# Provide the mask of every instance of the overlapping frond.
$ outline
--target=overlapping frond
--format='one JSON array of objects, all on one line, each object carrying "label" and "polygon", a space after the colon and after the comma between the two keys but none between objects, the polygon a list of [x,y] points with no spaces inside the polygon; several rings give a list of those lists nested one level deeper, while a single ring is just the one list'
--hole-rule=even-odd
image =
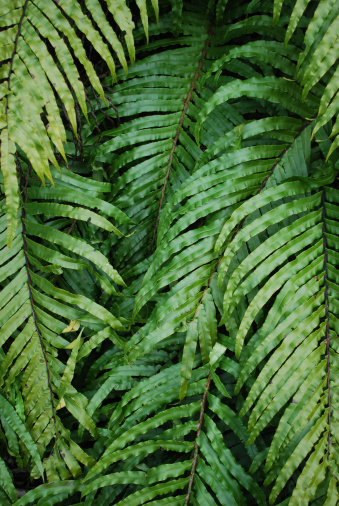
[{"label": "overlapping frond", "polygon": [[[303,98],[306,98],[310,90],[317,89],[317,93],[320,98],[317,123],[314,130],[314,135],[324,125],[334,118],[336,120],[332,127],[330,135],[333,139],[333,143],[329,152],[328,157],[339,145],[339,122],[336,118],[339,104],[338,85],[339,70],[337,65],[339,52],[337,36],[339,24],[339,16],[337,2],[323,0],[315,4],[315,10],[310,0],[298,0],[293,7],[290,17],[285,37],[285,46],[289,43],[301,19],[309,7],[313,10],[307,26],[304,37],[302,51],[299,56],[297,78],[303,87]],[[283,0],[274,0],[274,23],[278,20],[284,4]]]},{"label": "overlapping frond", "polygon": [[[101,1],[45,3],[41,0],[13,6],[21,16],[11,24],[8,5],[2,8],[3,32],[14,37],[11,55],[3,67],[4,117],[8,118],[0,137],[3,169],[0,229],[0,446],[0,502],[11,504],[195,505],[335,504],[338,500],[337,410],[338,246],[339,195],[335,187],[338,169],[336,118],[337,11],[335,2],[232,1],[162,0],[159,21],[157,0],[147,3],[156,16],[148,20],[146,1],[110,1],[105,12]],[[14,465],[28,470],[31,478],[48,480],[21,497],[13,473]],[[134,37],[137,59],[126,75],[124,50],[134,59]],[[120,62],[113,85],[104,65],[113,73],[114,50]],[[15,128],[25,133],[27,141],[17,142]],[[32,99],[26,108],[17,99],[28,95]],[[106,63],[91,67],[97,53]],[[72,156],[71,171],[60,159]],[[113,37],[125,28],[125,41]],[[66,112],[74,133],[66,131]],[[136,12],[141,20],[132,34]],[[32,167],[44,181],[36,179]]]},{"label": "overlapping frond", "polygon": [[[0,277],[2,288],[0,295],[0,345],[2,350],[0,370],[1,386],[9,415],[3,410],[2,427],[9,442],[7,450],[24,467],[33,458],[32,476],[37,477],[43,473],[40,458],[45,457],[43,465],[49,481],[78,477],[82,473],[80,464],[90,466],[95,461],[71,439],[69,428],[65,427],[58,415],[58,411],[64,408],[96,439],[97,426],[85,410],[89,400],[72,386],[76,363],[84,353],[89,353],[98,342],[108,338],[121,347],[125,346],[123,340],[115,332],[124,329],[124,323],[95,299],[98,288],[110,296],[114,294],[118,285],[124,285],[123,280],[104,255],[95,249],[77,224],[82,222],[88,227],[121,234],[111,221],[92,210],[99,209],[108,217],[113,217],[118,222],[129,222],[126,215],[102,199],[103,192],[110,192],[110,185],[72,174],[64,170],[54,174],[54,186],[44,187],[36,183],[26,190],[24,206],[19,210],[17,231],[10,249],[6,244],[6,227],[5,200],[1,204],[1,260]],[[14,421],[14,404],[22,427],[16,431]],[[87,285],[81,291],[74,283]],[[71,341],[62,336],[72,336],[79,335]],[[28,450],[23,454],[23,443]]]},{"label": "overlapping frond", "polygon": [[[151,348],[150,332],[154,332],[156,343],[168,336],[172,324],[172,331],[183,321],[200,315],[200,306],[207,303],[210,283],[213,293],[213,277],[219,262],[219,256],[214,247],[225,219],[243,201],[267,188],[273,188],[284,179],[297,175],[307,176],[310,153],[310,130],[317,101],[314,96],[308,106],[302,102],[302,88],[279,77],[250,77],[258,73],[249,65],[236,70],[246,79],[231,79],[229,83],[222,85],[206,102],[199,114],[195,128],[197,137],[206,118],[210,120],[217,106],[223,105],[224,109],[229,111],[233,122],[221,136],[210,139],[208,147],[197,157],[190,174],[168,200],[162,211],[157,232],[157,247],[136,299],[134,310],[135,316],[149,301],[156,300],[157,304],[150,323],[129,342],[126,349],[131,358],[141,355]],[[249,117],[258,109],[264,114],[263,98],[268,102],[279,103],[279,115],[266,116],[261,119],[246,119],[246,113]],[[253,58],[259,54],[255,43],[250,47],[245,46],[233,54]],[[239,111],[243,94],[251,99],[243,116]],[[208,71],[204,79],[225,62],[219,60]],[[218,305],[217,299],[221,294],[215,293],[211,299],[211,306]],[[285,51],[280,42],[273,44],[275,50]],[[290,61],[285,70],[294,67]],[[159,327],[164,328],[164,334],[159,333]],[[191,348],[196,349],[192,341]]]},{"label": "overlapping frond", "polygon": [[[241,411],[241,416],[251,409],[248,425],[250,433],[249,442],[253,442],[263,429],[280,413],[280,419],[267,456],[265,468],[267,474],[265,485],[275,482],[270,498],[272,505],[294,472],[304,463],[289,504],[307,504],[316,497],[318,487],[325,479],[330,501],[334,496],[332,477],[337,477],[336,434],[337,307],[338,279],[337,273],[338,217],[338,192],[325,184],[333,181],[333,173],[330,167],[328,175],[324,166],[325,174],[319,180],[305,179],[279,185],[274,192],[267,190],[240,206],[226,223],[219,243],[219,247],[247,214],[258,210],[261,214],[241,229],[226,248],[219,273],[219,281],[221,285],[226,272],[230,272],[226,285],[223,321],[227,324],[234,310],[244,298],[250,299],[236,334],[236,353],[242,364],[236,388],[237,393],[254,371],[258,371]],[[243,259],[236,261],[239,249],[264,232],[267,237]],[[258,331],[246,340],[248,332],[256,319]],[[266,316],[260,319],[256,318],[264,309]],[[240,354],[246,341],[243,359]]]},{"label": "overlapping frond", "polygon": [[[83,5],[68,0],[52,1],[37,1],[23,0],[12,2],[2,1],[0,5],[1,49],[0,93],[1,165],[7,202],[8,244],[12,242],[15,232],[15,218],[19,205],[18,192],[16,154],[18,147],[24,152],[41,180],[52,180],[50,165],[59,166],[54,146],[66,161],[64,146],[66,133],[62,117],[65,112],[74,135],[78,135],[79,107],[88,121],[84,76],[80,78],[80,72],[84,72],[97,94],[105,101],[105,94],[94,66],[82,41],[83,37],[106,64],[114,81],[116,74],[116,68],[113,57],[113,51],[123,68],[127,72],[126,56],[120,40],[107,19],[107,15],[98,0],[86,0]],[[134,25],[131,12],[125,1],[108,1],[106,6],[108,14],[113,17],[118,29],[124,32],[125,41],[131,63],[135,58],[133,31]],[[138,0],[138,4],[148,38],[148,22],[146,0]],[[157,1],[152,4],[157,12]]]},{"label": "overlapping frond", "polygon": [[[189,382],[185,404],[178,406],[176,402],[180,383],[180,364],[170,365],[148,379],[140,382],[125,394],[114,410],[109,423],[110,431],[104,442],[105,451],[101,457],[85,478],[85,487],[82,492],[83,497],[90,495],[92,501],[104,501],[108,496],[117,504],[143,504],[147,501],[165,496],[164,503],[184,504],[188,494],[196,497],[198,503],[205,494],[210,495],[205,489],[210,487],[221,501],[227,498],[231,504],[237,504],[243,500],[241,489],[246,488],[259,501],[265,502],[264,496],[255,482],[244,470],[230,450],[225,447],[222,434],[216,423],[221,419],[230,431],[234,431],[239,439],[238,445],[243,445],[246,431],[235,424],[236,414],[219,400],[221,395],[216,389],[201,405],[199,398],[204,392],[208,372],[205,367],[197,367],[202,362],[199,355],[195,361],[196,368]],[[197,472],[198,476],[192,492],[190,480],[192,473],[192,456],[197,450],[197,440],[200,448]],[[202,424],[201,412],[208,407],[209,413]],[[218,475],[220,482],[226,478],[228,485],[226,489],[216,478]],[[254,445],[247,451],[257,453]]]},{"label": "overlapping frond", "polygon": [[[195,161],[201,153],[193,138],[193,125],[201,105],[212,93],[207,87],[201,88],[200,83],[206,71],[215,58],[219,38],[210,28],[203,9],[190,9],[182,13],[181,33],[178,39],[169,38],[168,33],[173,27],[172,15],[163,16],[158,26],[150,25],[150,34],[153,40],[148,46],[139,48],[138,60],[130,71],[127,79],[120,73],[113,93],[110,97],[118,112],[121,125],[117,128],[101,133],[105,141],[96,150],[96,163],[108,163],[114,187],[112,203],[122,209],[135,222],[135,226],[126,228],[131,235],[117,244],[115,256],[126,280],[134,278],[133,269],[154,251],[157,243],[159,219],[166,202],[192,172]],[[226,118],[229,107],[221,107],[208,122],[204,132],[204,142],[206,147],[232,125]],[[109,110],[108,114],[115,116],[117,111]],[[156,47],[161,50],[154,54]]]},{"label": "overlapping frond", "polygon": [[[254,42],[225,50],[225,55],[207,69],[201,82],[208,88],[212,86],[211,73],[218,71],[218,88],[203,106],[197,118],[195,133],[198,143],[202,126],[211,131],[203,122],[220,107],[229,109],[233,124],[227,126],[221,136],[202,140],[203,148],[197,155],[189,174],[167,199],[159,218],[156,247],[136,298],[133,315],[142,314],[143,308],[155,306],[147,324],[136,333],[125,347],[126,359],[132,363],[163,345],[178,333],[186,332],[182,361],[180,399],[184,398],[188,382],[194,373],[194,358],[199,343],[203,363],[211,366],[211,376],[224,395],[228,396],[211,365],[211,355],[216,339],[216,330],[211,322],[217,311],[222,314],[221,322],[232,337],[237,336],[235,353],[238,357],[246,332],[253,341],[245,355],[251,364],[253,350],[259,338],[255,329],[261,325],[276,290],[275,281],[285,282],[289,265],[283,272],[275,273],[278,264],[301,252],[304,267],[310,262],[304,249],[314,240],[313,231],[321,235],[323,211],[308,213],[321,204],[314,192],[317,187],[333,183],[333,168],[316,179],[309,178],[319,172],[318,166],[333,150],[330,143],[312,146],[312,135],[320,102],[318,92],[308,94],[306,102],[303,93],[303,86],[296,81],[299,46],[285,48],[282,41],[283,29],[273,34],[274,41],[267,43],[267,52],[262,50],[262,42]],[[308,455],[308,446],[287,465],[290,474],[285,474],[284,463],[290,455],[276,465],[274,478],[265,480],[268,487],[283,469],[283,476],[271,492],[271,502]],[[266,428],[282,407],[280,402],[270,418],[260,418],[260,410],[266,410],[266,396],[257,410],[258,428],[251,413],[249,444]],[[240,21],[232,26],[236,36],[255,30],[258,17],[253,15],[246,22]],[[232,499],[223,496],[212,478],[205,474],[200,487],[210,486],[221,504]],[[303,496],[307,502],[316,495],[318,485],[324,478],[324,471]],[[213,454],[203,435],[197,443],[200,455],[203,447]],[[224,79],[222,69],[236,73],[242,77]],[[226,241],[230,243],[224,258],[220,259],[220,249]],[[286,364],[281,375],[281,387],[286,377],[285,370],[294,371],[290,364]],[[269,287],[265,293],[259,284],[270,276]],[[252,368],[245,378],[241,371],[239,381],[252,381]],[[302,347],[298,354],[299,366],[306,353]],[[265,449],[257,458],[261,463],[268,454]],[[261,119],[246,119],[252,115],[259,112]],[[199,484],[199,465],[193,474]],[[278,355],[283,365],[286,357],[279,350]],[[129,272],[136,276],[142,271],[132,268]],[[220,284],[217,288],[215,277],[218,268]],[[319,128],[320,142],[327,134]],[[251,261],[262,264],[251,268]],[[286,229],[279,230],[282,219]],[[311,356],[314,350],[307,342]],[[314,309],[314,296],[309,311]],[[314,368],[314,359],[307,370]],[[290,301],[290,294],[285,294],[286,300]],[[268,21],[262,16],[263,26]],[[259,299],[263,306],[256,306]],[[324,425],[325,415],[321,419]]]}]

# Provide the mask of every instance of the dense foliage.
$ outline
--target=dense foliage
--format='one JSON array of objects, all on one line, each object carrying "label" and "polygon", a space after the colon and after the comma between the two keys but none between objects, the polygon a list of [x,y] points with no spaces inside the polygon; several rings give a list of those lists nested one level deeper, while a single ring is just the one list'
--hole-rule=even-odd
[{"label": "dense foliage", "polygon": [[339,352],[338,335],[339,193],[336,187],[339,158],[338,0],[208,0],[80,0],[0,0],[0,126],[1,130],[0,281],[0,505],[166,505],[336,505],[339,500]]}]

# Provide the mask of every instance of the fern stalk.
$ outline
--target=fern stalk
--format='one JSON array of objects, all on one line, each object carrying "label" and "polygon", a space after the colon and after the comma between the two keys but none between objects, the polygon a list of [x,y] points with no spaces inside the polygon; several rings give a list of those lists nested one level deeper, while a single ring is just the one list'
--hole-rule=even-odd
[{"label": "fern stalk", "polygon": [[[188,489],[187,494],[185,498],[185,504],[188,505],[190,500],[193,484],[196,467],[198,458],[199,448],[197,441],[195,441],[194,449],[194,453],[192,461],[192,466],[189,481]],[[199,416],[198,426],[197,428],[196,439],[199,438],[201,431],[203,423],[204,412],[206,407],[207,398],[207,394],[210,387],[211,379],[211,374],[209,374],[206,383],[204,387],[205,389],[201,404],[201,408]]]},{"label": "fern stalk", "polygon": [[[158,226],[162,207],[164,199],[169,176],[173,161],[173,157],[178,141],[189,103],[192,98],[192,94],[199,76],[204,60],[206,56],[207,49],[210,44],[210,42],[207,37],[205,43],[199,63],[186,98],[184,100],[184,105],[182,113],[180,118],[178,127],[175,136],[173,140],[173,144],[170,152],[168,165],[164,180],[164,183],[162,188],[158,211],[152,239],[151,251],[153,252],[155,246],[157,231]],[[211,28],[209,28],[208,32],[211,36]]]},{"label": "fern stalk", "polygon": [[325,193],[325,189],[322,193],[321,201],[322,205],[322,219],[323,223],[322,228],[323,242],[324,258],[324,262],[323,266],[324,270],[324,285],[325,289],[324,293],[325,301],[325,312],[326,330],[325,341],[326,345],[327,377],[328,403],[328,447],[327,460],[330,456],[331,440],[331,394],[330,375],[331,371],[330,364],[330,344],[329,321],[329,307],[328,288],[327,277],[328,279],[327,262],[327,247],[326,228],[326,224]]}]

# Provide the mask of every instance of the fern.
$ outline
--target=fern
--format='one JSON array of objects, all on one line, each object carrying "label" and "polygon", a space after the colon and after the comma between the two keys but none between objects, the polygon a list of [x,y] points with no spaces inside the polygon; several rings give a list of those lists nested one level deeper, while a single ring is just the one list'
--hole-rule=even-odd
[{"label": "fern", "polygon": [[[1,49],[2,53],[1,79],[5,79],[1,86],[1,168],[4,178],[4,188],[7,202],[8,236],[7,242],[10,247],[15,234],[15,220],[19,205],[18,189],[15,154],[18,146],[26,154],[33,168],[43,182],[46,178],[52,181],[50,162],[57,168],[59,164],[53,150],[53,144],[66,161],[66,157],[63,145],[66,141],[66,132],[57,102],[57,97],[61,102],[75,136],[78,136],[77,115],[77,103],[88,121],[85,89],[75,62],[74,57],[79,61],[96,93],[105,101],[105,95],[99,78],[92,63],[88,57],[81,41],[80,34],[84,35],[97,53],[99,53],[109,68],[112,78],[115,79],[116,72],[112,52],[105,41],[107,40],[127,73],[127,63],[123,47],[114,31],[108,22],[100,4],[97,0],[87,0],[83,8],[75,2],[64,0],[56,2],[23,0],[9,4],[3,1],[0,6],[1,20]],[[125,32],[125,40],[131,62],[135,61],[135,51],[132,31],[134,26],[129,8],[124,1],[119,2],[119,6],[108,0],[107,7],[120,29]],[[145,1],[138,1],[139,6],[147,36],[148,17]],[[153,2],[154,7],[157,13],[157,3]]]},{"label": "fern", "polygon": [[[338,168],[337,37],[338,11],[336,2],[199,1],[177,0],[122,2],[39,2],[0,6],[3,31],[1,166],[0,241],[0,407],[0,503],[5,504],[95,504],[140,505],[337,504],[338,496],[336,395],[338,312],[338,232],[339,198],[336,186]],[[35,482],[21,491],[14,474],[17,465]]]},{"label": "fern", "polygon": [[[253,281],[260,288],[248,307],[239,327],[235,351],[239,355],[244,337],[256,314],[265,304],[274,290],[275,297],[271,308],[257,334],[252,338],[256,342],[251,346],[251,355],[246,357],[236,388],[237,393],[244,381],[255,368],[259,367],[260,373],[256,379],[241,410],[241,416],[256,403],[249,419],[250,441],[254,441],[256,437],[281,409],[286,405],[268,453],[265,470],[268,474],[266,484],[276,480],[270,499],[272,503],[293,473],[308,454],[312,451],[297,482],[290,504],[295,504],[312,499],[317,487],[325,478],[326,467],[335,476],[335,444],[336,438],[335,423],[331,423],[332,415],[335,421],[335,407],[332,412],[331,374],[336,362],[336,347],[332,347],[336,322],[335,304],[337,289],[335,270],[336,258],[335,246],[338,229],[335,221],[330,219],[337,214],[338,194],[336,190],[325,187],[311,198],[315,204],[310,205],[310,196],[298,200],[293,212],[299,211],[303,216],[272,235],[239,265],[230,278],[225,296],[224,315],[230,314],[235,301],[252,289]],[[282,208],[289,206],[279,199],[282,204],[251,223],[251,228],[257,232],[263,220],[270,226],[278,224],[285,217]],[[279,239],[292,229],[295,237],[286,244]],[[245,281],[238,282],[236,290],[232,289],[238,271]],[[232,254],[239,246],[239,241],[235,239]],[[261,261],[268,262],[263,273]],[[287,191],[285,196],[292,194],[285,183]],[[260,256],[259,249],[264,251],[264,256]],[[232,256],[227,251],[224,258]],[[274,270],[274,276],[266,278]],[[287,261],[293,254],[294,260]],[[252,202],[253,209],[257,202]],[[316,470],[319,465],[319,475]]]},{"label": "fern", "polygon": [[[88,401],[71,386],[83,331],[87,334],[99,329],[105,329],[107,337],[123,346],[123,342],[115,333],[114,329],[124,329],[123,324],[106,309],[88,296],[87,289],[74,294],[71,278],[63,270],[86,272],[89,279],[93,279],[109,294],[116,292],[113,283],[123,284],[123,280],[103,255],[80,237],[72,237],[61,229],[69,226],[70,220],[91,220],[93,224],[118,233],[117,229],[105,218],[90,210],[56,202],[61,200],[80,202],[84,205],[100,207],[100,191],[109,191],[109,185],[61,172],[60,176],[56,175],[53,189],[34,186],[27,191],[26,202],[21,211],[20,223],[11,248],[5,247],[6,224],[5,213],[2,217],[2,281],[4,288],[1,293],[1,345],[6,351],[1,364],[1,386],[7,396],[20,405],[21,417],[37,445],[36,453],[42,456],[51,440],[55,449],[44,463],[46,473],[55,479],[59,474],[63,477],[78,476],[81,470],[77,460],[86,465],[94,461],[69,438],[69,431],[63,426],[57,411],[65,407],[92,436],[96,438],[97,428],[85,409]],[[80,323],[82,330],[75,341],[70,342],[61,335],[77,331]],[[72,349],[66,364],[58,359],[59,350]],[[108,205],[105,209],[106,214],[124,215]],[[63,277],[58,282],[61,288],[52,284],[56,277]],[[91,187],[90,191],[76,189],[80,186]],[[24,466],[33,452],[29,448]],[[41,213],[46,217],[44,222],[40,219]],[[16,451],[15,456],[20,459],[20,454]],[[69,321],[79,324],[67,325]],[[33,476],[38,473],[33,467]],[[50,463],[57,458],[57,464]],[[73,192],[69,191],[73,182]],[[11,394],[13,387],[15,394]]]}]

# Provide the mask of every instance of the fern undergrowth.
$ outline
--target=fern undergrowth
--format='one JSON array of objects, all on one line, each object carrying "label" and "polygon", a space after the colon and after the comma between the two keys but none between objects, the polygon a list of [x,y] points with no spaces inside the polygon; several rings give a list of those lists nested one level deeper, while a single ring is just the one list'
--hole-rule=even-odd
[{"label": "fern undergrowth", "polygon": [[339,195],[337,187],[339,130],[338,53],[339,4],[337,0],[257,1],[147,0],[22,1],[0,2],[1,45],[0,90],[1,165],[0,240],[0,505],[168,505],[336,505],[339,501],[339,426],[338,293]]}]

